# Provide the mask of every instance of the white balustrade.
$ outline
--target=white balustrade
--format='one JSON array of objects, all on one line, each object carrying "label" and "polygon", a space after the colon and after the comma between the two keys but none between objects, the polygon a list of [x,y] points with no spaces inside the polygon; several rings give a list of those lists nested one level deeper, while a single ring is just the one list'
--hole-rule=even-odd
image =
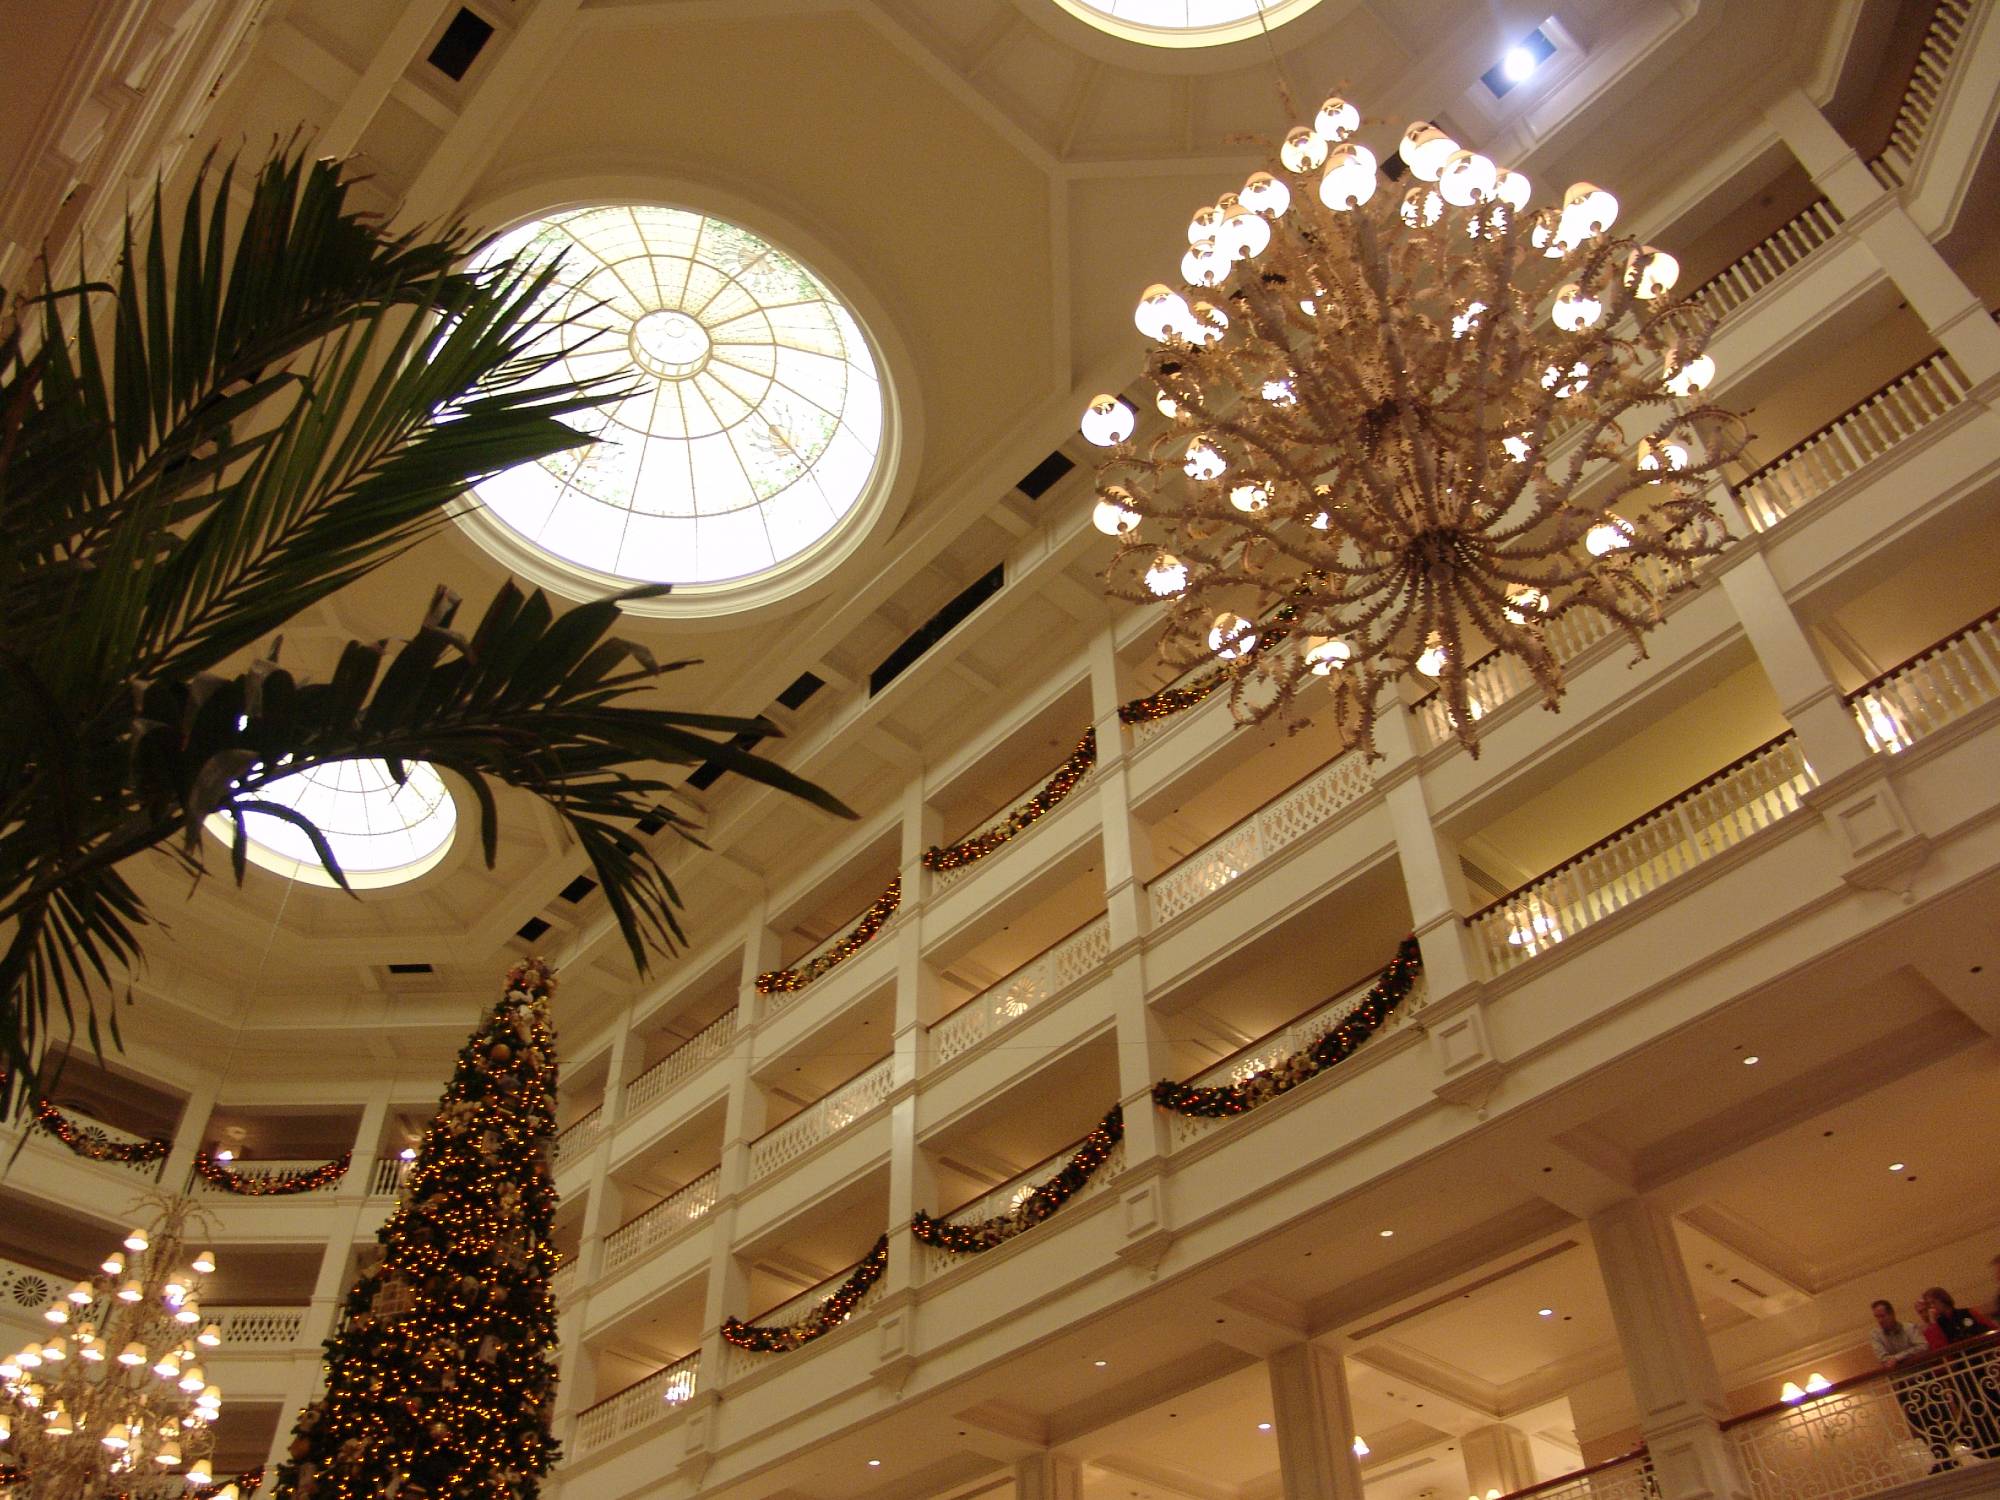
[{"label": "white balustrade", "polygon": [[719,1182],[719,1169],[712,1169],[625,1223],[604,1237],[604,1270],[617,1268],[662,1245],[690,1227],[704,1221],[715,1205]]},{"label": "white balustrade", "polygon": [[[73,1127],[87,1139],[115,1145],[145,1145],[149,1138],[109,1125],[74,1108],[65,1108],[63,1112]],[[151,1160],[127,1162],[109,1160],[103,1163],[157,1181],[164,1170],[165,1156]],[[12,1139],[43,1142],[51,1149],[67,1152],[68,1148],[31,1120]],[[4,1150],[11,1152],[13,1148],[11,1140]],[[92,1160],[97,1158],[82,1157],[78,1152],[79,1159]]]},{"label": "white balustrade", "polygon": [[1778,1406],[1726,1424],[1726,1432],[1756,1500],[1854,1500],[2000,1455],[2000,1338],[1958,1345],[1915,1364],[1838,1383],[1793,1404]]},{"label": "white balustrade", "polygon": [[1660,1490],[1649,1456],[1642,1450],[1631,1455],[1554,1478],[1512,1493],[1502,1500],[1660,1500]]},{"label": "white balustrade", "polygon": [[624,1115],[629,1119],[649,1107],[712,1061],[727,1053],[735,1037],[739,1010],[733,1007],[672,1052],[633,1079],[624,1092]]},{"label": "white balustrade", "polygon": [[1834,238],[1842,219],[1837,210],[1822,197],[1743,254],[1691,294],[1689,300],[1699,302],[1719,319],[1729,314]]},{"label": "white balustrade", "polygon": [[370,1190],[371,1196],[394,1196],[400,1193],[402,1187],[415,1163],[414,1158],[406,1159],[397,1154],[380,1158],[374,1165]]},{"label": "white balustrade", "polygon": [[300,1341],[309,1310],[303,1307],[261,1306],[233,1306],[213,1309],[211,1315],[218,1325],[222,1341],[221,1352],[229,1355],[292,1347]]},{"label": "white balustrade", "polygon": [[1797,810],[1812,781],[1794,737],[1788,733],[1684,792],[1469,919],[1495,974],[1507,970],[1625,907]]},{"label": "white balustrade", "polygon": [[[236,1159],[224,1164],[224,1169],[239,1179],[265,1180],[296,1174],[309,1173],[326,1165],[328,1158],[290,1159],[260,1159],[251,1160]],[[227,1194],[229,1190],[191,1172],[188,1191],[205,1194]],[[346,1181],[344,1177],[310,1190],[314,1194],[332,1194]],[[234,1195],[254,1199],[257,1195]]]},{"label": "white balustrade", "polygon": [[749,1176],[753,1182],[791,1163],[822,1142],[860,1120],[885,1103],[891,1091],[892,1059],[888,1058],[829,1093],[751,1144]]},{"label": "white balustrade", "polygon": [[[947,870],[932,872],[931,887],[933,893],[941,893],[967,877],[983,864],[1029,836],[1055,813],[1052,809],[981,860],[964,863]],[[1058,808],[1075,799],[1093,782],[1098,768],[1094,763],[1074,782]],[[1047,782],[1046,776],[1037,786],[1008,804],[1008,813],[1019,803],[1023,803]]]},{"label": "white balustrade", "polygon": [[578,1275],[578,1262],[567,1260],[557,1268],[550,1280],[551,1289],[557,1301],[559,1310],[574,1290]]},{"label": "white balustrade", "polygon": [[1883,152],[1868,164],[1879,183],[1893,190],[1907,183],[1923,144],[1930,131],[1945,88],[1947,76],[1961,46],[1972,15],[1975,0],[1936,0],[1930,24]]},{"label": "white balustrade", "polygon": [[[816,959],[836,947],[859,923],[862,917],[858,916],[787,967],[793,970],[804,969]],[[763,997],[763,1014],[767,1018],[781,1013],[799,1000],[811,985],[799,989],[775,991]],[[870,942],[879,943],[889,935],[901,918],[905,909],[900,903],[898,908],[889,914]]]},{"label": "white balustrade", "polygon": [[[1244,1083],[1257,1074],[1314,1045],[1360,1005],[1381,976],[1377,972],[1332,999],[1226,1057],[1185,1081],[1194,1087],[1211,1088]],[[1175,1113],[1171,1117],[1171,1133],[1174,1146],[1192,1142],[1233,1117],[1213,1118]],[[1421,1008],[1427,996],[1425,975],[1419,970],[1411,990],[1381,1029],[1391,1030]]]},{"label": "white balustrade", "polygon": [[[958,1226],[967,1226],[1006,1216],[1021,1207],[1038,1187],[1055,1176],[1075,1154],[1082,1143],[1075,1142],[941,1217],[943,1222]],[[1125,1146],[1122,1137],[1097,1169],[1063,1205],[1065,1214],[1081,1201],[1095,1195],[1117,1179],[1125,1167]],[[935,1275],[966,1259],[934,1246],[924,1246],[926,1274]]]},{"label": "white balustrade", "polygon": [[554,1144],[553,1161],[558,1167],[567,1164],[594,1145],[603,1133],[607,1123],[601,1103],[573,1122],[559,1133]]},{"label": "white balustrade", "polygon": [[1929,357],[1778,458],[1760,468],[1734,491],[1753,528],[1767,530],[1886,452],[1920,432],[1964,401],[1970,383],[1947,354],[1940,352]]},{"label": "white balustrade", "polygon": [[1343,754],[1275,798],[1227,832],[1148,884],[1153,927],[1160,927],[1228,885],[1243,873],[1363,799],[1373,787],[1372,773],[1365,757],[1351,752]]},{"label": "white balustrade", "polygon": [[1872,750],[1897,752],[1935,730],[2000,697],[2000,611],[1994,611],[1874,681],[1849,698],[1850,706]]},{"label": "white balustrade", "polygon": [[696,1350],[577,1414],[573,1448],[579,1453],[607,1444],[619,1437],[662,1422],[693,1397],[699,1382],[700,1352]]},{"label": "white balustrade", "polygon": [[1099,968],[1110,950],[1108,917],[1100,916],[1055,944],[929,1027],[927,1034],[933,1065],[948,1062],[1033,1011],[1075,982]]}]

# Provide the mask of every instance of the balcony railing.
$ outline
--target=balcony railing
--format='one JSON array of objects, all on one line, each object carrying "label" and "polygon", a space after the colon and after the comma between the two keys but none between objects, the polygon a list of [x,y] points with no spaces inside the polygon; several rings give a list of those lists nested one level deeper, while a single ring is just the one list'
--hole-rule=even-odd
[{"label": "balcony railing", "polygon": [[[1076,1155],[1082,1143],[1075,1140],[1048,1157],[940,1217],[942,1222],[963,1227],[1004,1216],[1024,1203],[1040,1185],[1056,1175]],[[1117,1178],[1125,1166],[1125,1150],[1122,1138],[1085,1182],[1064,1203],[1065,1209],[1099,1192]],[[924,1246],[926,1274],[937,1275],[959,1263],[961,1258],[935,1246]]]},{"label": "balcony railing", "polygon": [[[931,873],[931,890],[937,894],[948,889],[972,873],[981,862],[975,860]],[[1045,772],[1014,796],[1002,801],[1003,816],[1040,790],[1050,780],[1050,773]],[[1075,780],[1063,800],[1072,800],[1092,784],[1098,768],[1093,763]],[[1046,820],[1045,816],[1013,836],[1008,846],[1028,837]]]},{"label": "balcony railing", "polygon": [[1974,9],[1974,0],[1937,0],[1933,15],[1887,143],[1882,153],[1869,163],[1871,172],[1883,186],[1894,189],[1907,183],[1942,100],[1948,74],[1960,48]]},{"label": "balcony railing", "polygon": [[[90,1135],[101,1136],[105,1141],[118,1145],[143,1145],[155,1137],[143,1136],[106,1123],[73,1106],[65,1106],[64,1111],[76,1129]],[[157,1181],[164,1171],[165,1157],[157,1157],[151,1160],[123,1162],[109,1160],[105,1164]],[[13,1139],[40,1140],[57,1150],[64,1150],[60,1143],[45,1134],[36,1124],[30,1122]],[[6,1149],[11,1152],[11,1144]]]},{"label": "balcony railing", "polygon": [[[240,1179],[266,1179],[294,1174],[305,1174],[326,1166],[327,1158],[306,1159],[234,1159],[226,1165],[231,1175]],[[190,1171],[187,1190],[192,1193],[221,1194],[229,1191],[205,1179],[197,1172]],[[338,1191],[344,1177],[307,1191],[315,1195],[329,1195]]]},{"label": "balcony railing", "polygon": [[1649,1453],[1643,1447],[1627,1455],[1547,1480],[1511,1493],[1502,1500],[1660,1500],[1660,1491]]},{"label": "balcony railing", "polygon": [[1492,973],[1501,973],[1607,917],[1797,810],[1813,782],[1793,734],[1786,732],[1467,919],[1485,951]]},{"label": "balcony railing", "polygon": [[[1378,969],[1335,996],[1211,1065],[1184,1082],[1197,1087],[1210,1088],[1242,1083],[1286,1058],[1306,1050],[1335,1028],[1347,1015],[1358,1007],[1381,977]],[[1227,1123],[1230,1117],[1215,1118],[1178,1113],[1170,1115],[1174,1146],[1204,1137],[1216,1126]],[[1384,1029],[1420,1009],[1426,995],[1424,975],[1419,971],[1412,990]]]},{"label": "balcony railing", "polygon": [[566,1260],[556,1271],[550,1279],[551,1289],[560,1308],[574,1290],[577,1279],[578,1263],[572,1260]]},{"label": "balcony railing", "polygon": [[1840,1382],[1795,1404],[1779,1404],[1723,1424],[1756,1500],[1852,1500],[2000,1455],[2000,1338],[1953,1346],[1921,1362]]},{"label": "balcony railing", "polygon": [[750,1148],[749,1177],[752,1182],[779,1170],[885,1103],[891,1090],[892,1059],[886,1058],[813,1103],[782,1125],[758,1138]]},{"label": "balcony railing", "polygon": [[933,1065],[946,1063],[1023,1017],[1099,967],[1110,951],[1108,918],[1101,915],[1051,946],[929,1027],[927,1037]]},{"label": "balcony railing", "polygon": [[1298,782],[1219,837],[1148,884],[1152,923],[1156,929],[1196,906],[1253,867],[1364,798],[1373,787],[1373,776],[1365,757],[1347,752]]},{"label": "balcony railing", "polygon": [[1995,610],[1864,685],[1846,698],[1872,750],[1895,752],[2000,696],[2000,610]]},{"label": "balcony railing", "polygon": [[605,1236],[603,1265],[608,1273],[671,1240],[690,1227],[703,1221],[713,1208],[718,1194],[719,1169],[712,1169]]},{"label": "balcony railing", "polygon": [[554,1165],[561,1166],[573,1161],[596,1142],[604,1132],[607,1123],[602,1104],[598,1104],[559,1133],[555,1142],[553,1157]]},{"label": "balcony railing", "polygon": [[628,1119],[649,1107],[716,1058],[727,1052],[735,1036],[738,1010],[734,1006],[672,1052],[637,1076],[625,1089],[623,1109]]},{"label": "balcony railing", "polygon": [[1688,300],[1700,302],[1719,319],[1728,315],[1834,238],[1842,217],[1829,201],[1821,197],[1692,292]]},{"label": "balcony railing", "polygon": [[661,1422],[694,1396],[699,1381],[700,1351],[694,1351],[577,1414],[574,1445],[579,1453],[604,1445],[619,1437]]},{"label": "balcony railing", "polygon": [[398,1155],[391,1155],[379,1159],[375,1164],[372,1175],[370,1189],[371,1196],[394,1196],[399,1194],[410,1171],[415,1165],[414,1159],[405,1159]]},{"label": "balcony railing", "polygon": [[1764,532],[1895,446],[1914,436],[1964,401],[1969,380],[1942,350],[1919,362],[1744,480],[1733,490],[1752,527]]},{"label": "balcony railing", "polygon": [[310,1309],[296,1306],[234,1306],[214,1309],[212,1315],[219,1326],[222,1353],[231,1355],[290,1347],[299,1344]]}]

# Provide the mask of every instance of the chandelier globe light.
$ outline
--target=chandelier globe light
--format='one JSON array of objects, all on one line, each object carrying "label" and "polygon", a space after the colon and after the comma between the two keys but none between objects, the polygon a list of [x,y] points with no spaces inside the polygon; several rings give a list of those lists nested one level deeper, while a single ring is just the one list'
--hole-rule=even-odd
[{"label": "chandelier globe light", "polygon": [[1382,171],[1353,102],[1335,96],[1272,148],[1272,160],[1190,218],[1179,287],[1158,281],[1141,293],[1134,324],[1147,339],[1146,380],[1158,421],[1115,392],[1093,398],[1080,428],[1102,450],[1094,524],[1119,545],[1106,579],[1113,597],[1166,606],[1161,655],[1174,668],[1219,664],[1238,720],[1314,713],[1294,700],[1304,686],[1324,688],[1341,741],[1373,755],[1379,695],[1403,679],[1440,696],[1459,741],[1479,752],[1470,673],[1493,653],[1516,657],[1552,708],[1561,697],[1562,669],[1549,635],[1557,622],[1598,620],[1643,648],[1666,603],[1729,538],[1711,494],[1744,443],[1739,418],[1710,402],[1712,314],[1672,295],[1680,265],[1666,250],[1611,234],[1619,203],[1604,187],[1581,181],[1538,208],[1527,176],[1455,141],[1433,122],[1411,123],[1395,150],[1400,172]]},{"label": "chandelier globe light", "polygon": [[[192,1489],[212,1483],[209,1455],[222,1395],[202,1373],[188,1326],[197,1288],[216,1266],[212,1250],[187,1258],[187,1230],[198,1221],[208,1229],[207,1215],[184,1196],[149,1194],[146,1203],[155,1216],[124,1241],[130,1254],[112,1254],[95,1278],[75,1284],[45,1311],[45,1317],[72,1330],[0,1359],[0,1466],[12,1474],[0,1491],[34,1496],[38,1500],[90,1500],[129,1489],[142,1475],[181,1475]],[[212,1324],[198,1342],[211,1348],[222,1340]]]}]

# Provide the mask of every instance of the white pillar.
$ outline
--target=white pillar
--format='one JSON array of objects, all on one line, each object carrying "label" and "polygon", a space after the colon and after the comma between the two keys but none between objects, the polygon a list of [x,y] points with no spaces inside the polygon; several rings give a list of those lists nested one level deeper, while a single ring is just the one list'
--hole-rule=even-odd
[{"label": "white pillar", "polygon": [[1903,206],[1901,196],[1884,190],[1848,143],[1803,92],[1795,89],[1767,110],[1766,116],[1796,157],[1861,239],[1916,313],[1975,386],[2000,373],[2000,332],[1981,301],[1951,268]]},{"label": "white pillar", "polygon": [[1750,547],[1733,548],[1718,567],[1723,588],[1776,695],[1783,715],[1796,731],[1802,751],[1820,783],[1826,783],[1868,761],[1871,754],[1844,698],[1785,598],[1762,550]]},{"label": "white pillar", "polygon": [[1589,1219],[1589,1228],[1623,1353],[1636,1410],[1664,1500],[1748,1500],[1750,1490],[1734,1451],[1718,1425],[1727,1410],[1719,1377],[1700,1317],[1670,1216],[1644,1199],[1633,1198],[1612,1206]]},{"label": "white pillar", "polygon": [[1509,1495],[1536,1483],[1536,1474],[1528,1438],[1518,1428],[1502,1423],[1492,1423],[1473,1428],[1459,1435],[1459,1445],[1466,1472],[1469,1496],[1482,1497],[1494,1494]]},{"label": "white pillar", "polygon": [[1427,993],[1433,1005],[1477,983],[1481,973],[1470,932],[1463,921],[1474,910],[1456,845],[1437,828],[1422,776],[1410,715],[1392,696],[1376,725],[1376,744],[1383,758],[1374,772],[1375,784],[1382,789],[1396,839],[1400,867],[1423,960]]},{"label": "white pillar", "polygon": [[1309,1341],[1280,1348],[1266,1356],[1283,1500],[1362,1500],[1363,1490],[1358,1460],[1353,1451],[1354,1426],[1341,1356]]},{"label": "white pillar", "polygon": [[1017,1461],[1014,1470],[1016,1500],[1081,1500],[1081,1463],[1074,1458],[1050,1451],[1033,1453]]}]

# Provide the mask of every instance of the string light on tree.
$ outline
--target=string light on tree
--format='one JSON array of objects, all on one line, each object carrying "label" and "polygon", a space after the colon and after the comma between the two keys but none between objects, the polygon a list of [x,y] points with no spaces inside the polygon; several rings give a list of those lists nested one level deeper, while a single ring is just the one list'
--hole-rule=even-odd
[{"label": "string light on tree", "polygon": [[[1703,398],[1716,372],[1704,349],[1714,320],[1702,307],[1670,297],[1680,269],[1671,254],[1610,233],[1618,203],[1599,186],[1577,182],[1553,205],[1532,209],[1529,180],[1418,121],[1397,147],[1412,185],[1388,191],[1353,104],[1335,97],[1277,147],[1273,163],[1192,216],[1180,290],[1161,282],[1144,290],[1136,313],[1163,422],[1142,434],[1134,406],[1113,394],[1093,399],[1081,427],[1106,453],[1098,471],[1105,528],[1120,545],[1106,585],[1114,597],[1167,604],[1161,656],[1176,668],[1219,660],[1240,720],[1284,711],[1308,678],[1323,680],[1343,742],[1372,751],[1379,692],[1413,669],[1435,678],[1461,742],[1478,750],[1467,672],[1494,650],[1518,658],[1553,706],[1563,685],[1546,627],[1572,611],[1601,615],[1640,648],[1668,598],[1727,538],[1709,487],[1741,447],[1740,422]],[[1277,605],[1292,609],[1297,628],[1248,645],[1247,621],[1270,621]]]}]

